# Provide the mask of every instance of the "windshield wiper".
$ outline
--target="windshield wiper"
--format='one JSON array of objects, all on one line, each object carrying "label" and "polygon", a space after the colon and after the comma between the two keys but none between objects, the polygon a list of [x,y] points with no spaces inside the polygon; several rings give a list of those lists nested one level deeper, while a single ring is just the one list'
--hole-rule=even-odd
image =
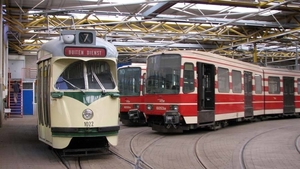
[{"label": "windshield wiper", "polygon": [[80,88],[76,86],[67,80],[62,77],[61,77],[63,81],[64,81],[70,85],[75,89],[77,89],[84,93],[84,91]]},{"label": "windshield wiper", "polygon": [[93,69],[92,70],[92,74],[96,80],[102,91],[103,93],[107,92],[105,91],[106,89],[105,88],[95,73]]}]

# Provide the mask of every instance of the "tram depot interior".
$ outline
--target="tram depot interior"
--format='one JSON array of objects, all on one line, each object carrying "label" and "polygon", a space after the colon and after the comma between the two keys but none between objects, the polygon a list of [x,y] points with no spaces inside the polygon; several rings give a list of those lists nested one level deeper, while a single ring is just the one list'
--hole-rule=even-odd
[{"label": "tram depot interior", "polygon": [[[300,31],[300,2],[296,0],[185,0],[181,1],[171,0],[126,0],[122,1],[116,0],[63,0],[59,1],[53,0],[1,0],[1,12],[0,16],[2,20],[1,25],[0,42],[1,60],[0,87],[1,91],[0,98],[0,112],[9,112],[5,98],[9,92],[11,81],[16,80],[22,82],[22,89],[26,98],[21,109],[23,115],[32,115],[32,95],[36,71],[37,51],[41,45],[58,36],[61,30],[81,29],[86,30],[96,30],[97,36],[105,39],[115,45],[119,54],[118,61],[120,65],[133,61],[144,61],[146,57],[154,52],[189,50],[211,52],[235,59],[263,66],[277,67],[288,69],[299,69],[298,54]],[[3,120],[3,114],[0,119]]]}]

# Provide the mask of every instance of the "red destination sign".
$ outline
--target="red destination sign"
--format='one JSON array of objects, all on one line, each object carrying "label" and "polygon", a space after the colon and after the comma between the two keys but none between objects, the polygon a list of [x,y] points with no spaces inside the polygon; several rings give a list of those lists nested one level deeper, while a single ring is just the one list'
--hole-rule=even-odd
[{"label": "red destination sign", "polygon": [[79,47],[65,47],[64,52],[65,56],[83,57],[105,57],[106,55],[106,50],[103,48],[95,48]]}]

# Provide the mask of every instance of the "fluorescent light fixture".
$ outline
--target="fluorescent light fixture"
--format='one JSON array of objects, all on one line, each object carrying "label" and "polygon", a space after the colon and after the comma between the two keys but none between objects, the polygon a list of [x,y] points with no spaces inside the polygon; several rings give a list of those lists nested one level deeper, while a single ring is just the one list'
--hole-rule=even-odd
[{"label": "fluorescent light fixture", "polygon": [[75,18],[80,19],[84,18],[87,14],[77,13],[68,13],[71,15]]},{"label": "fluorescent light fixture", "polygon": [[29,14],[42,13],[44,11],[40,10],[29,10],[28,12]]},{"label": "fluorescent light fixture", "polygon": [[[148,1],[144,0],[128,0],[124,1],[116,0],[103,0],[103,2],[104,2],[108,3],[106,2],[111,3],[123,4],[130,3],[135,3],[139,2],[144,3]],[[99,0],[95,0],[97,1]]]},{"label": "fluorescent light fixture", "polygon": [[30,43],[34,42],[34,40],[25,39],[25,43]]},{"label": "fluorescent light fixture", "polygon": [[259,13],[259,16],[268,16],[278,13],[282,12],[278,10],[268,10],[270,11],[266,11],[262,13]]},{"label": "fluorescent light fixture", "polygon": [[268,46],[270,47],[265,47],[265,49],[272,49],[280,47],[278,46]]}]

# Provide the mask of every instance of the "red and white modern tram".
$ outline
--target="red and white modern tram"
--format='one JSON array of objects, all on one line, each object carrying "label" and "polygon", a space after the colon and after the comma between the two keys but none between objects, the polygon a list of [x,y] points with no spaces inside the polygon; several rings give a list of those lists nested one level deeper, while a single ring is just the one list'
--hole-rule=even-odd
[{"label": "red and white modern tram", "polygon": [[240,121],[274,115],[294,115],[300,113],[300,71],[263,67],[210,53],[194,51],[178,51],[153,54],[147,58],[147,69],[146,92],[145,96],[147,121],[153,130],[164,132],[180,132],[201,127],[208,127],[215,129],[225,126],[228,122],[235,121]]},{"label": "red and white modern tram", "polygon": [[130,65],[126,65],[118,68],[118,86],[120,93],[120,115],[119,113],[120,121],[125,125],[142,125],[146,124],[146,117],[144,114],[145,109],[144,96],[144,81],[146,69],[146,64],[144,63],[133,63]]}]

